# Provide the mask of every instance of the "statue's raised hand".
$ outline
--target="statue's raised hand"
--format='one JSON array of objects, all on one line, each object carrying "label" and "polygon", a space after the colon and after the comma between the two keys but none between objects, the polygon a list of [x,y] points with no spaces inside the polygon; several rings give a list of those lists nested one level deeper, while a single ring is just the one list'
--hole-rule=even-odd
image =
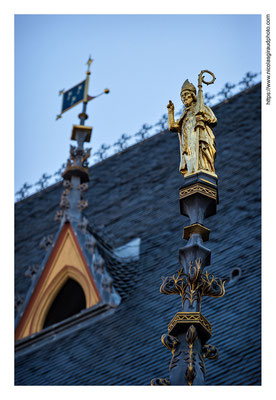
[{"label": "statue's raised hand", "polygon": [[170,99],[169,102],[167,106],[169,112],[170,111],[174,111],[174,105]]}]

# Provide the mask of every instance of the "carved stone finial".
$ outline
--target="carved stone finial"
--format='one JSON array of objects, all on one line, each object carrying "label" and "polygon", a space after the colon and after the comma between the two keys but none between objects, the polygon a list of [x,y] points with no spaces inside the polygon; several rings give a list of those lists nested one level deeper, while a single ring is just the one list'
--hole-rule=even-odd
[{"label": "carved stone finial", "polygon": [[83,200],[83,199],[79,201],[78,206],[79,209],[82,210],[86,209],[88,206],[88,200]]},{"label": "carved stone finial", "polygon": [[[82,219],[77,226],[77,227],[83,234],[87,233],[88,221],[84,216]],[[93,235],[88,235],[91,236]]]},{"label": "carved stone finial", "polygon": [[88,189],[88,183],[83,183],[79,185],[78,188],[79,189],[81,193],[87,191]]},{"label": "carved stone finial", "polygon": [[49,234],[47,235],[45,235],[42,239],[39,245],[40,248],[46,250],[44,251],[48,251],[51,246],[53,242],[53,237],[54,239],[53,235]]},{"label": "carved stone finial", "polygon": [[63,210],[56,213],[55,220],[61,222],[66,218],[66,219],[71,221],[76,220],[78,225],[82,220],[82,211],[88,207],[88,200],[83,199],[83,194],[88,188],[88,183],[89,178],[88,169],[88,162],[87,160],[90,155],[91,149],[85,150],[76,146],[70,145],[70,158],[68,161],[67,166],[63,174],[64,179],[63,184],[65,189],[61,195],[60,208]]},{"label": "carved stone finial", "polygon": [[20,295],[16,295],[15,300],[15,306],[16,312],[20,312],[19,311],[24,302],[24,298],[23,296],[19,294]]},{"label": "carved stone finial", "polygon": [[64,214],[63,210],[58,210],[55,215],[54,221],[55,220],[57,222],[61,222],[62,218],[63,218]]},{"label": "carved stone finial", "polygon": [[25,276],[31,279],[32,282],[34,280],[39,268],[39,264],[30,264],[28,267],[28,268],[25,273]]}]

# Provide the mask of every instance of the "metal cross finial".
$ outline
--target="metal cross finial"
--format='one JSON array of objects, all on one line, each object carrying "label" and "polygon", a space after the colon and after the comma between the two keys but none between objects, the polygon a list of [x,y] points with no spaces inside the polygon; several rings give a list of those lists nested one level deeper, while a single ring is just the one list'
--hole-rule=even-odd
[{"label": "metal cross finial", "polygon": [[33,185],[30,185],[26,183],[25,182],[23,186],[18,192],[17,190],[16,195],[17,195],[21,196],[17,199],[20,200],[21,200],[27,197],[28,195],[28,189],[32,188]]},{"label": "metal cross finial", "polygon": [[117,146],[119,150],[120,151],[124,150],[127,146],[127,142],[131,137],[124,133],[125,134],[122,134],[118,141],[114,143],[114,146]]},{"label": "metal cross finial", "polygon": [[215,97],[215,95],[211,95],[208,93],[204,93],[204,101],[205,105],[210,105],[211,100]]},{"label": "metal cross finial", "polygon": [[134,136],[138,136],[139,137],[138,142],[141,140],[146,140],[144,139],[148,138],[148,132],[151,128],[152,130],[152,126],[147,124],[143,124],[142,127]]},{"label": "metal cross finial", "polygon": [[90,65],[92,64],[93,60],[91,57],[91,55],[89,55],[89,58],[86,64],[88,65],[88,69],[87,72],[90,72]]},{"label": "metal cross finial", "polygon": [[59,169],[59,170],[54,173],[54,176],[58,176],[55,181],[57,182],[61,180],[62,178],[62,174],[66,166],[66,165],[64,162]]},{"label": "metal cross finial", "polygon": [[35,185],[40,187],[39,188],[38,190],[42,190],[46,188],[47,186],[47,184],[48,180],[53,176],[49,175],[48,175],[44,173],[41,177],[39,181],[35,183]]},{"label": "metal cross finial", "polygon": [[96,156],[98,156],[98,161],[102,161],[105,157],[107,150],[111,147],[105,144],[102,144],[98,151],[93,154]]},{"label": "metal cross finial", "polygon": [[156,133],[160,132],[160,129],[163,130],[167,129],[167,121],[168,119],[166,114],[163,114],[159,121],[155,124],[155,126],[159,126],[161,128],[156,130]]},{"label": "metal cross finial", "polygon": [[234,84],[230,84],[232,83],[227,82],[224,87],[218,94],[219,95],[223,96],[223,100],[227,99],[232,96],[231,88],[232,89],[236,87],[236,85]]},{"label": "metal cross finial", "polygon": [[254,84],[254,83],[253,79],[258,75],[257,73],[247,72],[245,76],[243,78],[238,84],[244,87],[243,88],[243,89],[247,89],[248,88],[252,85]]}]

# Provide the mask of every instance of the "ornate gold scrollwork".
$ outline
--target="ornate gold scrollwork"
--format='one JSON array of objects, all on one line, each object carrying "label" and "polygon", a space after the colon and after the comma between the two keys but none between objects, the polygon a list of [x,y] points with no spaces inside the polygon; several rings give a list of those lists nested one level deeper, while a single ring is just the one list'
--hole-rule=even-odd
[{"label": "ornate gold scrollwork", "polygon": [[58,222],[59,222],[61,221],[64,214],[63,210],[58,210],[55,215],[55,216],[54,220]]},{"label": "ornate gold scrollwork", "polygon": [[196,184],[189,186],[190,187],[180,189],[179,194],[179,198],[181,199],[185,197],[189,196],[196,193],[199,193],[211,198],[217,200],[217,191],[216,189],[208,188],[206,186],[198,184]]},{"label": "ornate gold scrollwork", "polygon": [[85,200],[83,199],[79,201],[78,204],[78,208],[81,210],[83,210],[88,207],[88,200]]},{"label": "ornate gold scrollwork", "polygon": [[173,352],[175,351],[176,346],[179,342],[177,338],[171,335],[165,334],[164,333],[161,337],[161,341],[164,346]]},{"label": "ornate gold scrollwork", "polygon": [[201,370],[205,378],[206,374],[206,370],[204,358],[201,353],[198,353],[199,359],[200,360],[199,363]]},{"label": "ornate gold scrollwork", "polygon": [[166,386],[170,385],[170,381],[168,379],[164,378],[155,378],[151,380],[151,386]]},{"label": "ornate gold scrollwork", "polygon": [[72,188],[72,184],[69,180],[65,180],[64,179],[63,184],[64,187],[69,189],[70,191]]},{"label": "ornate gold scrollwork", "polygon": [[196,340],[198,336],[197,335],[196,328],[192,325],[191,325],[188,330],[185,337],[186,341],[188,344],[189,348],[187,351],[187,357],[184,357],[185,361],[187,361],[188,365],[185,373],[185,377],[189,386],[191,386],[196,376],[195,361],[195,352],[193,351],[193,347]]},{"label": "ornate gold scrollwork", "polygon": [[[213,84],[216,78],[215,77],[214,73],[210,72],[212,71],[206,70],[202,70],[198,76],[198,84],[200,85],[202,82],[206,84],[207,85]],[[205,76],[202,74],[207,73],[211,75],[212,76],[212,80],[210,81],[206,81],[204,80]]]},{"label": "ornate gold scrollwork", "polygon": [[205,317],[199,312],[178,312],[174,317],[168,326],[168,332],[171,332],[174,327],[179,323],[188,323],[186,324],[193,323],[198,323],[202,325],[207,331],[211,336],[212,330],[211,325]]},{"label": "ornate gold scrollwork", "polygon": [[205,344],[202,348],[202,354],[200,353],[198,353],[200,361],[199,362],[200,367],[204,375],[205,376],[206,376],[206,372],[205,361],[206,358],[212,360],[217,360],[219,355],[217,348],[212,345],[208,344]]},{"label": "ornate gold scrollwork", "polygon": [[88,166],[88,161],[87,161],[91,154],[91,148],[86,149],[88,150],[80,149],[75,146],[70,145],[70,158],[69,158],[67,167],[73,165],[73,166],[80,165],[85,168]]},{"label": "ornate gold scrollwork", "polygon": [[70,160],[74,163],[72,164],[76,164],[78,156],[77,149],[77,147],[76,146],[70,145]]},{"label": "ornate gold scrollwork", "polygon": [[200,304],[202,296],[222,297],[225,293],[225,289],[224,287],[225,281],[215,277],[206,271],[203,275],[201,269],[201,258],[195,260],[195,265],[191,262],[189,266],[188,274],[183,271],[183,267],[176,272],[178,273],[168,277],[162,277],[163,281],[159,291],[163,294],[180,294],[182,301],[182,309],[187,299],[192,307],[193,301],[198,301],[200,308]]},{"label": "ornate gold scrollwork", "polygon": [[212,360],[217,360],[219,355],[217,348],[214,346],[209,344],[205,344],[202,348],[202,352],[203,358],[206,358]]},{"label": "ornate gold scrollwork", "polygon": [[78,190],[79,188],[80,192],[84,192],[88,190],[88,183],[86,182],[78,185]]},{"label": "ornate gold scrollwork", "polygon": [[218,297],[222,297],[225,293],[225,289],[224,284],[225,286],[226,279],[222,280],[223,279],[216,278],[211,274],[209,274],[206,270],[205,273],[201,275],[202,287],[202,296]]},{"label": "ornate gold scrollwork", "polygon": [[84,166],[82,167],[87,167],[88,165],[88,161],[86,160],[90,157],[91,153],[91,148],[88,148],[85,152],[84,150],[81,156],[81,164]]}]

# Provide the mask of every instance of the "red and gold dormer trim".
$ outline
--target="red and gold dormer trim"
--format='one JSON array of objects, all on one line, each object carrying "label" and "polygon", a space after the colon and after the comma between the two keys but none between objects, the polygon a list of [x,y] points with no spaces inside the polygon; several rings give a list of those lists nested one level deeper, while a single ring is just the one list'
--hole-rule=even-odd
[{"label": "red and gold dormer trim", "polygon": [[70,223],[65,223],[55,244],[32,294],[28,304],[16,329],[15,335],[15,339],[18,340],[38,332],[42,330],[48,312],[55,298],[65,283],[68,278],[74,279],[82,288],[85,295],[86,305],[87,309],[102,301],[90,271],[75,234]]}]

